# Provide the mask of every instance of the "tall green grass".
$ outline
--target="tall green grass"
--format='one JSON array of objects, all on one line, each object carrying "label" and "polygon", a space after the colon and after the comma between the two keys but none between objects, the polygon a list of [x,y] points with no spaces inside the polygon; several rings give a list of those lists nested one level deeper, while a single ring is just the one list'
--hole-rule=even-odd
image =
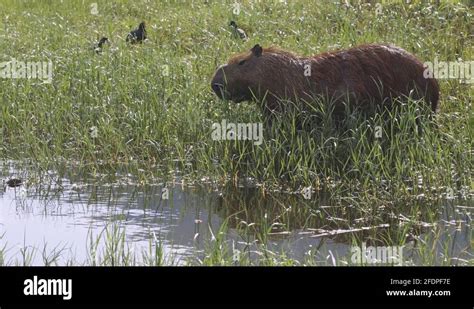
[{"label": "tall green grass", "polygon": [[[1,8],[5,15],[0,24],[2,40],[0,51],[3,59],[54,61],[54,79],[51,85],[34,80],[1,79],[1,156],[16,159],[30,158],[45,163],[73,162],[96,169],[127,163],[134,173],[139,173],[138,167],[153,167],[153,174],[166,175],[172,168],[193,176],[207,175],[225,179],[243,175],[257,178],[261,182],[296,185],[324,180],[356,179],[364,185],[385,178],[395,178],[391,186],[399,190],[401,178],[413,179],[415,173],[420,173],[433,184],[455,185],[448,175],[459,172],[460,183],[471,187],[468,172],[472,166],[472,86],[453,80],[441,81],[441,113],[437,120],[439,127],[426,129],[423,137],[412,134],[414,110],[410,111],[395,124],[400,133],[385,132],[383,142],[373,142],[369,125],[374,125],[381,120],[364,123],[350,118],[352,136],[340,136],[327,122],[313,134],[301,134],[288,127],[289,119],[280,119],[284,129],[265,136],[264,144],[258,147],[245,142],[213,141],[211,137],[211,124],[225,118],[235,122],[259,122],[263,120],[255,103],[237,105],[220,101],[210,91],[209,81],[217,65],[224,62],[231,54],[245,50],[257,42],[265,46],[274,44],[306,55],[321,52],[338,46],[342,48],[368,42],[393,43],[415,53],[423,60],[472,60],[472,38],[468,25],[473,9],[465,4],[446,3],[438,7],[428,4],[383,4],[383,14],[376,16],[372,5],[365,4],[348,7],[333,3],[310,5],[303,1],[264,3],[243,2],[239,16],[233,14],[233,3],[122,1],[112,3],[97,1],[98,16],[91,14],[91,2],[2,1]],[[150,40],[145,45],[128,47],[122,38],[142,20],[147,21]],[[245,43],[233,39],[227,26],[228,19],[236,19],[249,33],[250,41]],[[101,36],[108,36],[112,43],[98,56],[89,48]],[[90,133],[91,127],[96,127],[98,136],[94,138]]]}]

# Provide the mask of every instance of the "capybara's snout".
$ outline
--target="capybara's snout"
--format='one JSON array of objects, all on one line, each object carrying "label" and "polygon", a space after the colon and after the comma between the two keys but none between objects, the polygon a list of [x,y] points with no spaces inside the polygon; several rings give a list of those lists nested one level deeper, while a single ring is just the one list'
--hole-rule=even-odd
[{"label": "capybara's snout", "polygon": [[222,66],[219,66],[211,82],[211,87],[214,92],[218,97],[222,99],[225,98],[225,84],[224,71],[225,65],[220,65]]},{"label": "capybara's snout", "polygon": [[218,97],[222,99],[222,94],[221,94],[223,90],[223,85],[217,82],[212,81],[214,82],[211,83],[211,87],[214,92]]}]

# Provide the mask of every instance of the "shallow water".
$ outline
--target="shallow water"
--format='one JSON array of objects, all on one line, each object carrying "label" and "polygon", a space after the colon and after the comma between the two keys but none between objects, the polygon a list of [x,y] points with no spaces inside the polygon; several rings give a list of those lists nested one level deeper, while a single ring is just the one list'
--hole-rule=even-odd
[{"label": "shallow water", "polygon": [[[110,184],[76,181],[65,178],[58,178],[54,172],[47,172],[40,183],[24,183],[21,187],[12,188],[5,186],[0,189],[0,238],[0,248],[5,247],[3,265],[44,265],[43,250],[50,259],[54,252],[62,252],[53,264],[91,264],[91,241],[100,239],[97,251],[99,256],[106,250],[106,238],[112,235],[114,230],[124,233],[128,248],[140,256],[142,252],[149,251],[150,244],[161,243],[167,265],[199,264],[213,244],[224,222],[227,226],[224,244],[236,260],[246,253],[250,260],[255,260],[269,252],[301,262],[323,265],[340,264],[340,256],[350,260],[352,247],[351,232],[332,228],[331,219],[324,212],[329,202],[320,196],[309,204],[299,196],[281,197],[285,195],[263,197],[256,188],[243,188],[217,189],[211,186],[167,186],[169,196],[163,195],[163,185],[138,186],[126,176]],[[446,257],[451,259],[450,265],[461,263],[466,259],[472,259],[472,235],[470,218],[473,208],[467,201],[446,201],[434,226],[423,227],[419,241],[437,249],[432,264],[442,264]],[[404,248],[403,256],[417,264],[427,263],[418,259],[411,249],[415,244],[409,241]],[[13,176],[26,175],[10,167],[2,171],[3,180]],[[257,232],[260,228],[269,231],[263,240]],[[370,243],[370,236],[360,236],[360,246],[367,239],[367,247]],[[30,260],[25,262],[24,251],[34,253]],[[262,251],[258,244],[266,244],[266,251]],[[317,219],[308,221],[313,215]]]}]

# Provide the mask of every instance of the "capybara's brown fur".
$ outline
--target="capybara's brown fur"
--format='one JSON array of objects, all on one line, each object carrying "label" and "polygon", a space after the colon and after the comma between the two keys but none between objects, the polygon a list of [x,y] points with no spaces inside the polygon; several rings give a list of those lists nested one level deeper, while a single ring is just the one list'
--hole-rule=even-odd
[{"label": "capybara's brown fur", "polygon": [[349,101],[351,106],[361,106],[373,102],[378,105],[386,104],[390,105],[392,98],[411,96],[416,99],[421,99],[429,105],[434,112],[438,111],[439,87],[436,79],[424,77],[424,65],[415,56],[400,48],[390,45],[362,45],[350,49],[323,53],[312,57],[300,57],[291,52],[272,47],[264,49],[257,44],[248,52],[234,56],[224,65],[218,68],[210,85],[218,97],[238,102],[255,98],[263,102],[267,111],[278,111],[280,99],[311,101],[316,96],[326,96],[338,104]]}]

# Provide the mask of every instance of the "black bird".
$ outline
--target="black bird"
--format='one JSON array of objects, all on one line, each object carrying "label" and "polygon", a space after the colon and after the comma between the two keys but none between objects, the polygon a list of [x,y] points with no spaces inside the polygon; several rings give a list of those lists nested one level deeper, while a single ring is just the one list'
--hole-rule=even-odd
[{"label": "black bird", "polygon": [[14,178],[9,179],[6,183],[9,187],[17,187],[21,185],[22,184],[22,180],[20,179]]},{"label": "black bird", "polygon": [[132,44],[138,43],[142,43],[147,37],[147,33],[145,27],[145,22],[141,22],[139,25],[138,29],[132,31],[127,35],[126,42],[130,42]]},{"label": "black bird", "polygon": [[236,38],[240,37],[242,40],[246,40],[248,38],[244,30],[238,27],[235,21],[230,21],[229,26],[231,26],[233,30],[232,29],[234,37]]},{"label": "black bird", "polygon": [[94,45],[94,51],[98,54],[100,54],[102,51],[103,43],[104,45],[107,41],[108,43],[108,38],[106,37],[102,37],[96,45]]}]

